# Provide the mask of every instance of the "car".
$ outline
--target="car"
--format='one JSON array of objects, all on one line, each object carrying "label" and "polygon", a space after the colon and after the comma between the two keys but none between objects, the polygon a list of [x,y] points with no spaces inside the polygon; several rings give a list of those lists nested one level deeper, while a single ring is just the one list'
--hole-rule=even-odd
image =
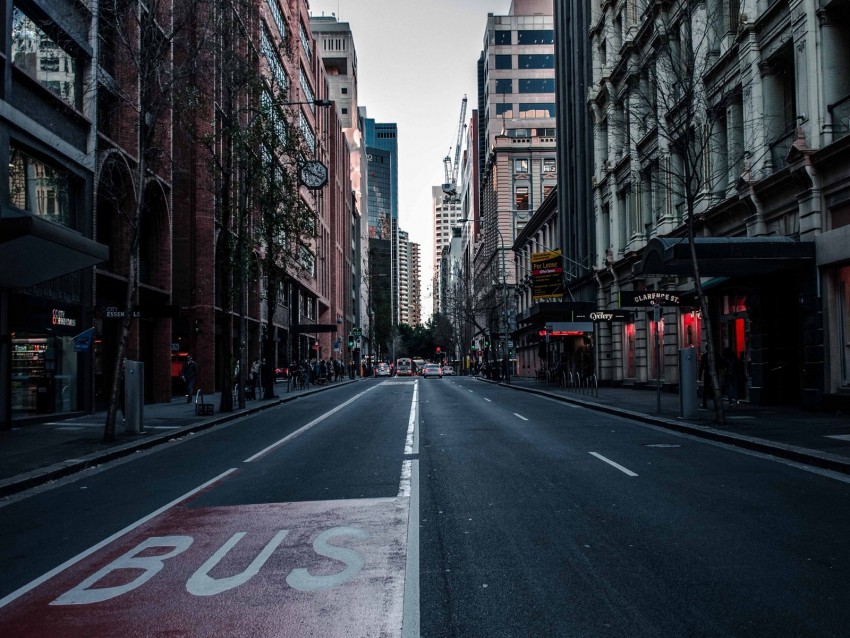
[{"label": "car", "polygon": [[422,373],[423,378],[426,378],[434,376],[441,378],[443,376],[441,367],[436,364],[425,364]]},{"label": "car", "polygon": [[376,369],[376,377],[391,377],[391,371],[389,365],[385,363],[379,363]]},{"label": "car", "polygon": [[446,376],[455,376],[455,372],[453,367],[450,365],[446,365],[442,367],[442,374]]}]

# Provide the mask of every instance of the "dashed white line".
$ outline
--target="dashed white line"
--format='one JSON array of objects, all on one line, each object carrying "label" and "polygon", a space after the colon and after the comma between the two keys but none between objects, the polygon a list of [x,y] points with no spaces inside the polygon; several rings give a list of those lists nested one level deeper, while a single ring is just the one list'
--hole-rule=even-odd
[{"label": "dashed white line", "polygon": [[590,454],[621,471],[631,477],[637,477],[638,475],[630,470],[607,458],[595,452],[590,452]]},{"label": "dashed white line", "polygon": [[489,398],[484,398],[485,401],[493,403],[492,402]]},{"label": "dashed white line", "polygon": [[524,421],[528,421],[529,419],[517,413],[512,413],[516,416]]}]

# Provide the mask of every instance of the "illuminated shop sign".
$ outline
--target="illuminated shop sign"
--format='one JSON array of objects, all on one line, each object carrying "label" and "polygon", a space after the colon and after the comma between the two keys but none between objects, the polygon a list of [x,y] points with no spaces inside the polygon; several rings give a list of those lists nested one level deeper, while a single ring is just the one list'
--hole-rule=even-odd
[{"label": "illuminated shop sign", "polygon": [[51,324],[57,326],[70,326],[72,327],[77,325],[77,322],[75,318],[69,317],[67,316],[65,311],[60,309],[52,309],[52,317]]}]

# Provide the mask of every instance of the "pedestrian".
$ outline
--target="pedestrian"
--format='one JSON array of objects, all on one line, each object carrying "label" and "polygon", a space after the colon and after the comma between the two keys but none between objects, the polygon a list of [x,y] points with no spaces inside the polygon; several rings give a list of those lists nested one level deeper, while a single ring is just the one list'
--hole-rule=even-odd
[{"label": "pedestrian", "polygon": [[724,391],[728,399],[730,408],[738,404],[737,395],[739,361],[737,355],[731,347],[726,347],[723,352],[724,373],[723,377]]},{"label": "pedestrian", "polygon": [[258,387],[260,384],[260,377],[261,363],[259,359],[255,359],[250,368],[250,384],[252,388],[252,394],[256,399]]},{"label": "pedestrian", "polygon": [[713,395],[713,389],[708,354],[708,349],[706,345],[700,358],[699,365],[699,376],[702,380],[703,385],[702,398],[702,407],[707,409],[707,401],[710,393]]},{"label": "pedestrian", "polygon": [[193,359],[191,355],[187,355],[181,373],[181,380],[185,383],[187,392],[186,397],[186,401],[187,403],[191,402],[197,380],[198,372],[198,368],[197,364]]}]

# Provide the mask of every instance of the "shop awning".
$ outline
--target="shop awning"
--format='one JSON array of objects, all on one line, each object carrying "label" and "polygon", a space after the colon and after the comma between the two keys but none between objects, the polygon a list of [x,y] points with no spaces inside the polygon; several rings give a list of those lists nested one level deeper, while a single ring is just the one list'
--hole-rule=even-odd
[{"label": "shop awning", "polygon": [[596,309],[596,304],[592,302],[548,302],[534,304],[526,311],[520,314],[517,318],[518,323],[523,323],[542,324],[547,322],[560,321],[572,321],[579,315],[584,316]]},{"label": "shop awning", "polygon": [[35,216],[21,216],[0,219],[0,287],[12,288],[27,287],[87,268],[106,261],[109,257],[109,248],[70,229]]},{"label": "shop awning", "polygon": [[[695,248],[701,276],[724,277],[767,274],[814,263],[815,247],[814,242],[802,242],[789,237],[700,237],[695,239]],[[687,238],[654,238],[648,243],[642,260],[634,266],[635,274],[641,275],[660,274],[693,274],[690,250]]]}]

